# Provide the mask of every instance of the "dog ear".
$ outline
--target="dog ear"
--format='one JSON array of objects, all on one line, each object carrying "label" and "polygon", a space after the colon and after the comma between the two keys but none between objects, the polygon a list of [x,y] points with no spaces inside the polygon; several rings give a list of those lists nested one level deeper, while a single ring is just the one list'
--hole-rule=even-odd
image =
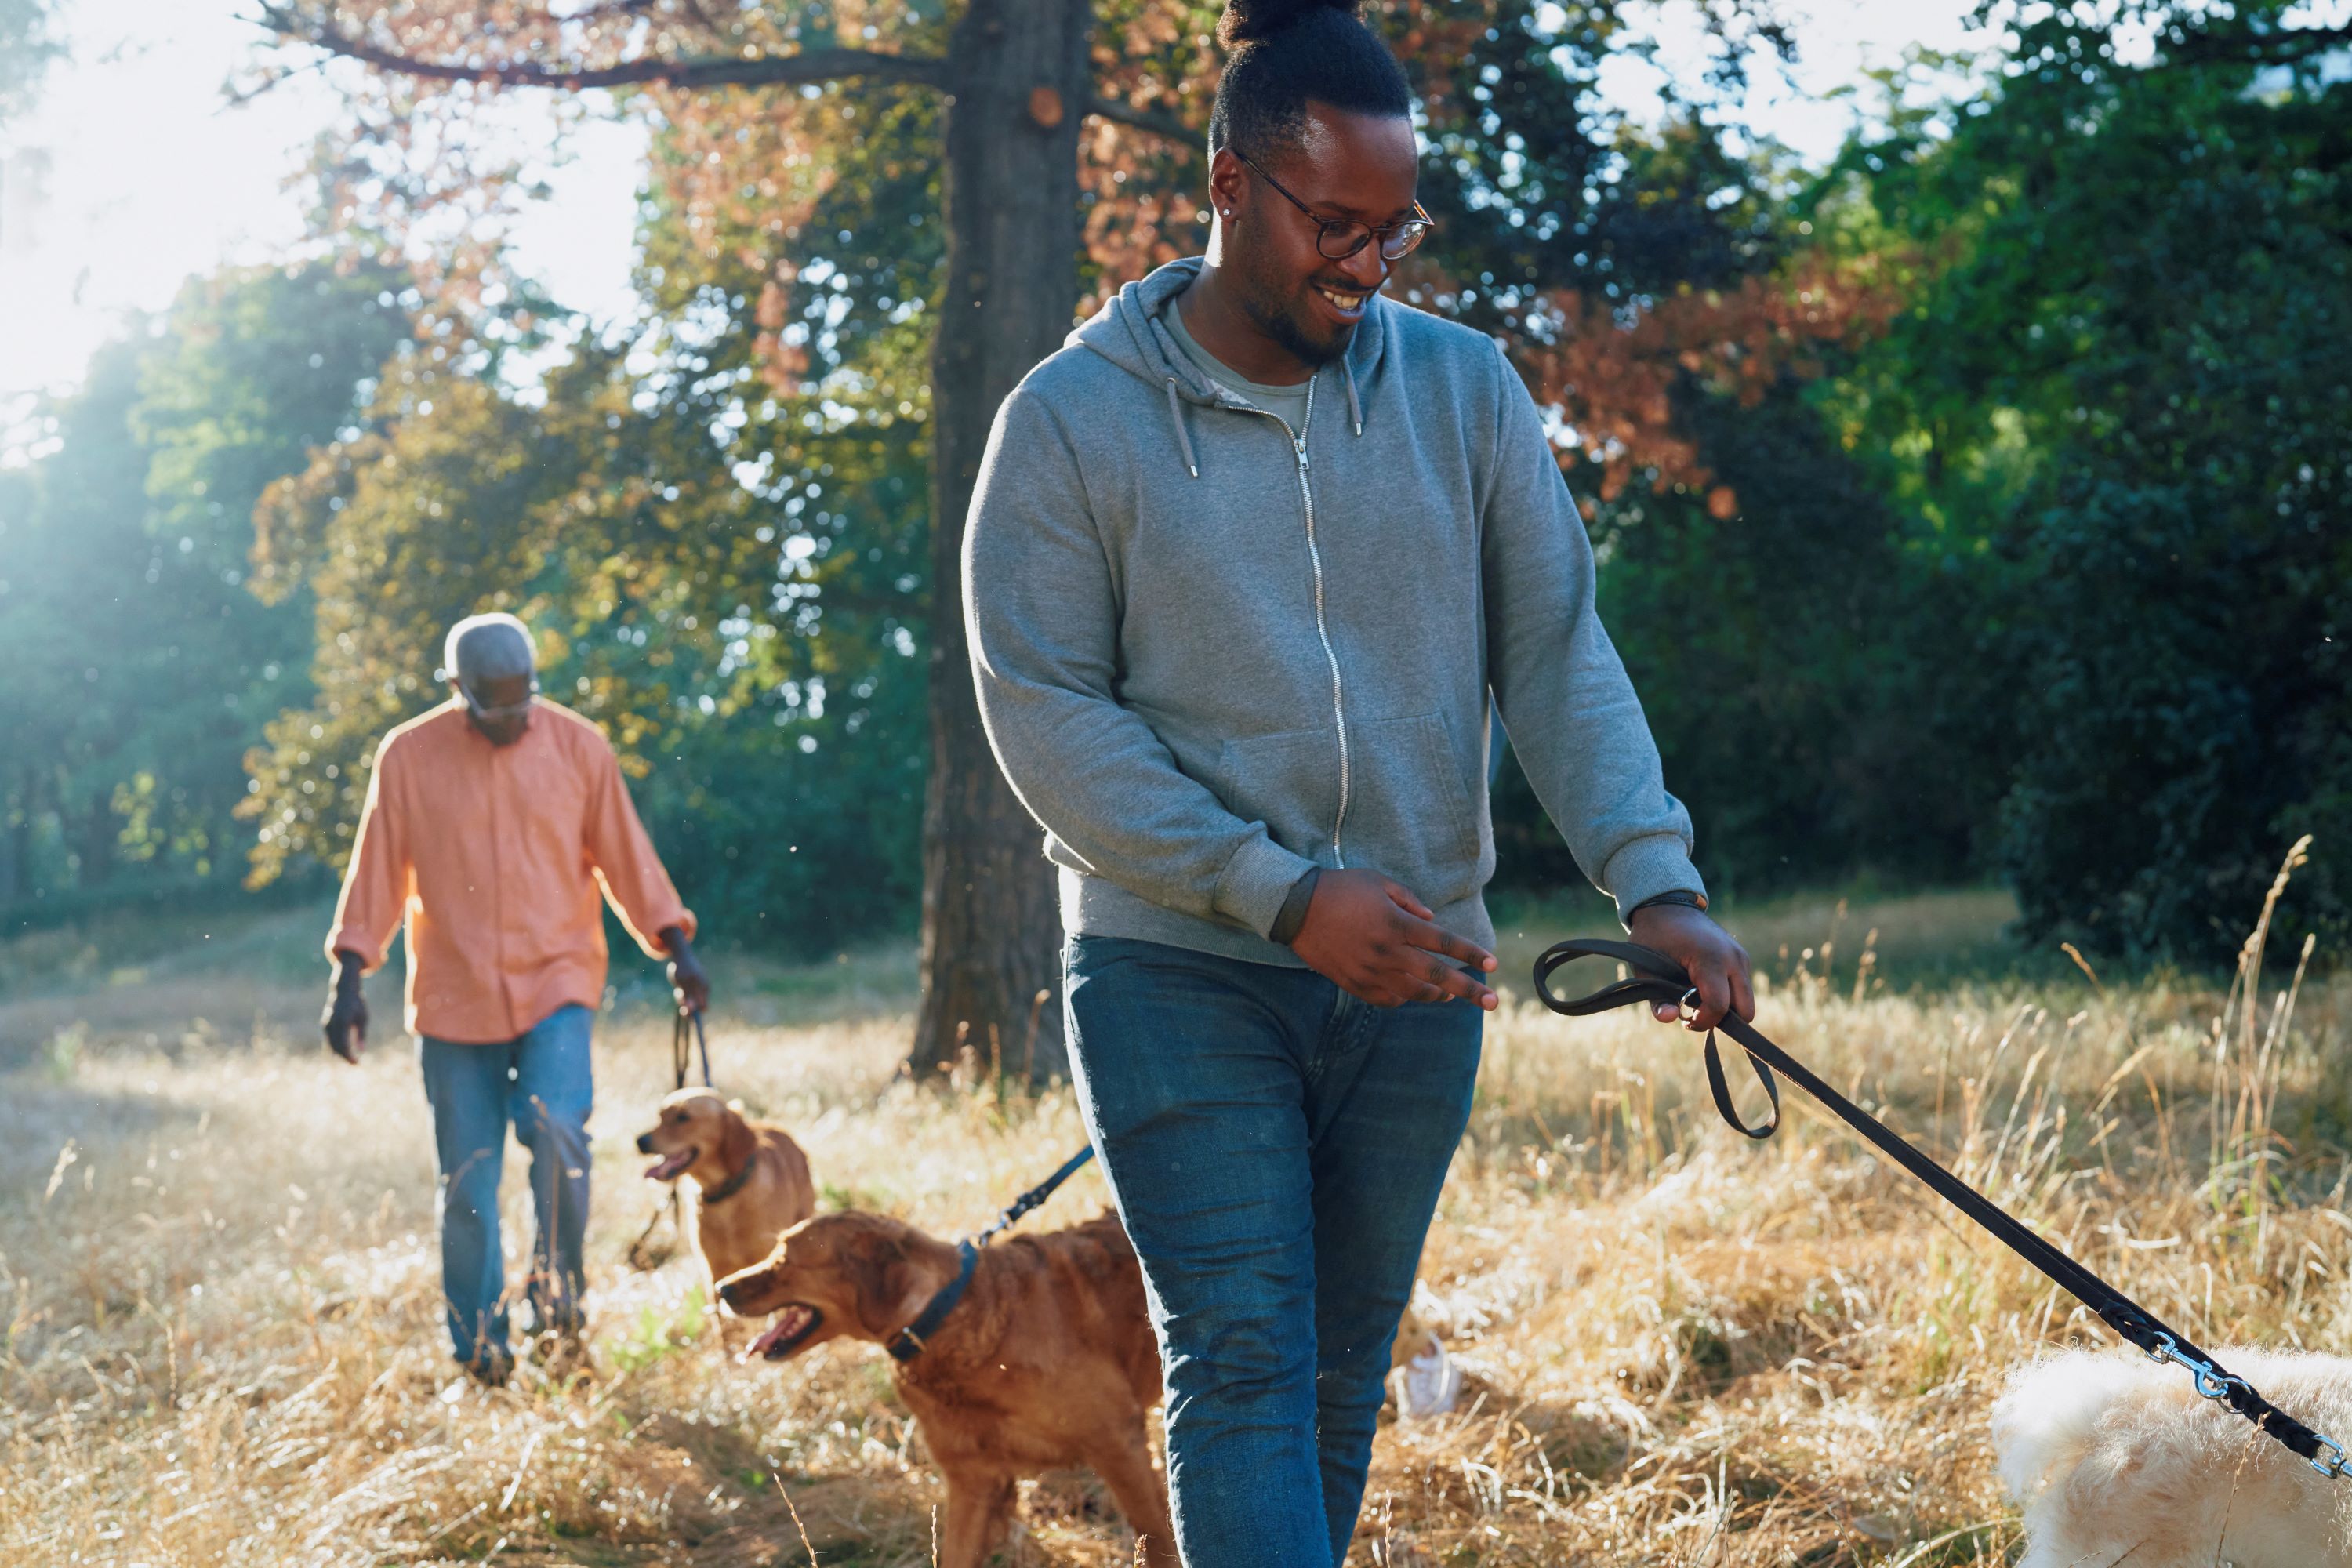
[{"label": "dog ear", "polygon": [[728,1117],[723,1124],[720,1144],[721,1161],[730,1176],[740,1170],[756,1157],[758,1147],[757,1136],[740,1114]]},{"label": "dog ear", "polygon": [[878,1339],[912,1321],[929,1296],[899,1237],[877,1233],[866,1239],[847,1262],[851,1282],[856,1292],[859,1320]]}]

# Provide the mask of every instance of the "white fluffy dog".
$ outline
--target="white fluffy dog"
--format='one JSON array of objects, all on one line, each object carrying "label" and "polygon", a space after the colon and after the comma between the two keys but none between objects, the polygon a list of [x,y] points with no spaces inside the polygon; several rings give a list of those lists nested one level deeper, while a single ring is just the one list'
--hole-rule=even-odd
[{"label": "white fluffy dog", "polygon": [[[2023,1504],[2028,1549],[2017,1568],[2352,1568],[2352,1476],[2331,1480],[2226,1406],[2200,1397],[2189,1373],[2131,1352],[2073,1351],[2043,1360],[2018,1373],[1992,1413],[1992,1437],[2002,1481]],[[2352,1442],[2352,1361],[2315,1354],[2273,1353],[2240,1349],[2218,1352],[2220,1362],[2298,1420],[2340,1441]]]}]

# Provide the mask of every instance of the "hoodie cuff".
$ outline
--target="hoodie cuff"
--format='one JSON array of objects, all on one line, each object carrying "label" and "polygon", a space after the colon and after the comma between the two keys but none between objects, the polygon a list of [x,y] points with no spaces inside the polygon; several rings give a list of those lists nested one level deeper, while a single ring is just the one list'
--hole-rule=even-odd
[{"label": "hoodie cuff", "polygon": [[1661,892],[1686,890],[1705,895],[1705,885],[1691,860],[1685,842],[1679,834],[1662,834],[1635,838],[1613,854],[1603,869],[1602,887],[1616,901],[1619,921],[1623,923],[1638,905]]},{"label": "hoodie cuff", "polygon": [[1260,833],[1245,840],[1230,858],[1213,894],[1213,907],[1218,914],[1238,921],[1258,934],[1268,938],[1292,888],[1316,863],[1280,847]]},{"label": "hoodie cuff", "polygon": [[372,975],[381,969],[387,956],[382,946],[370,940],[364,933],[351,926],[340,926],[331,932],[323,947],[330,964],[340,967],[340,952],[348,952],[360,959],[362,974]]}]

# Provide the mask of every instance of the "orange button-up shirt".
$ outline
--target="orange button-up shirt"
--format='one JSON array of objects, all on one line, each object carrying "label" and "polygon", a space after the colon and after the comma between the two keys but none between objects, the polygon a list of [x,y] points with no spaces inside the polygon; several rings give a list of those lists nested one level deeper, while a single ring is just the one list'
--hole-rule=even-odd
[{"label": "orange button-up shirt", "polygon": [[328,951],[355,952],[369,973],[382,966],[394,932],[407,922],[406,1025],[414,1033],[460,1043],[495,1043],[517,1038],[565,1004],[601,1005],[608,962],[599,904],[600,889],[648,956],[663,956],[658,932],[674,924],[693,936],[696,920],[681,902],[633,806],[609,742],[592,722],[558,704],[538,700],[524,734],[510,746],[497,746],[475,729],[457,699],[388,731],[379,747]]}]

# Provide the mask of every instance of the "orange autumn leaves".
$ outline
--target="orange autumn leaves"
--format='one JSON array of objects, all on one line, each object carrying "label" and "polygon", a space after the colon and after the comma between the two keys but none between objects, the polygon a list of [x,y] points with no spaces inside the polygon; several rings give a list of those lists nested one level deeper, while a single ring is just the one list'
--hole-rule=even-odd
[{"label": "orange autumn leaves", "polygon": [[[1753,405],[1781,377],[1818,375],[1825,351],[1875,331],[1895,310],[1895,290],[1876,277],[1813,256],[1729,288],[1614,300],[1563,287],[1545,291],[1511,310],[1503,342],[1541,405],[1558,410],[1562,464],[1586,469],[1600,500],[1613,500],[1633,484],[1700,492],[1716,517],[1736,515],[1739,498],[1717,479],[1675,416],[1675,393],[1691,384]],[[652,176],[677,255],[663,258],[692,275],[729,277],[744,292],[758,331],[754,360],[769,390],[780,398],[808,395],[811,365],[794,296],[803,229],[847,168],[861,177],[898,177],[903,162],[936,156],[937,122],[924,89],[842,83],[824,89],[763,93],[643,89],[659,126]],[[1219,6],[1209,0],[1097,0],[1094,87],[1098,100],[1191,133],[1183,137],[1092,115],[1079,139],[1087,269],[1078,311],[1085,315],[1124,281],[1205,245],[1204,127],[1223,56],[1212,38]],[[557,21],[548,8],[504,0],[499,37],[514,53],[563,52],[591,62],[649,46],[634,29],[650,20],[669,31],[664,47],[685,53],[724,47],[783,53],[821,44],[760,7],[719,21],[687,0],[661,0],[648,7],[594,5]],[[380,0],[341,0],[349,23],[420,54],[462,53],[480,8],[446,0],[389,7]],[[1380,7],[1402,57],[1417,61],[1456,59],[1493,17],[1493,5],[1388,0]],[[937,53],[949,44],[938,16],[863,3],[835,35],[883,52]],[[1432,121],[1449,121],[1469,107],[1442,97],[1454,82],[1444,69],[1416,71]],[[1419,299],[1444,300],[1442,238],[1413,267]]]},{"label": "orange autumn leaves", "polygon": [[1784,374],[1810,380],[1822,373],[1822,353],[1880,331],[1900,304],[1896,291],[1874,271],[1808,258],[1784,276],[1749,278],[1729,289],[1690,289],[1664,298],[1622,304],[1570,290],[1552,290],[1533,310],[1519,338],[1506,344],[1539,405],[1559,409],[1564,461],[1580,459],[1599,466],[1599,499],[1612,501],[1637,476],[1648,475],[1654,490],[1703,489],[1710,515],[1727,520],[1739,510],[1736,492],[1714,479],[1695,443],[1675,423],[1672,393],[1686,376],[1712,393],[1754,406]]},{"label": "orange autumn leaves", "polygon": [[[1811,380],[1824,371],[1823,353],[1881,330],[1900,303],[1897,289],[1867,265],[1810,255],[1774,276],[1751,278],[1733,287],[1624,300],[1555,288],[1514,313],[1503,342],[1541,405],[1558,410],[1563,466],[1595,465],[1599,500],[1612,500],[1641,478],[1661,494],[1679,489],[1702,492],[1711,515],[1727,520],[1738,512],[1738,494],[1717,479],[1675,416],[1674,391],[1688,382],[1751,407],[1784,375]],[[1091,279],[1078,313],[1089,314],[1124,281],[1202,247],[1206,240],[1204,133],[1184,142],[1097,117],[1081,141],[1081,184],[1089,205],[1085,232]],[[1100,98],[1203,130],[1223,58],[1212,40],[1217,6],[1161,0],[1105,0],[1095,53]],[[1401,58],[1455,59],[1493,19],[1492,5],[1389,0],[1381,7]],[[1391,290],[1399,299],[1448,300],[1459,292],[1442,278],[1438,245],[1414,259],[1412,289]],[[1465,107],[1443,96],[1454,83],[1444,69],[1414,73],[1432,123],[1460,114]]]}]

